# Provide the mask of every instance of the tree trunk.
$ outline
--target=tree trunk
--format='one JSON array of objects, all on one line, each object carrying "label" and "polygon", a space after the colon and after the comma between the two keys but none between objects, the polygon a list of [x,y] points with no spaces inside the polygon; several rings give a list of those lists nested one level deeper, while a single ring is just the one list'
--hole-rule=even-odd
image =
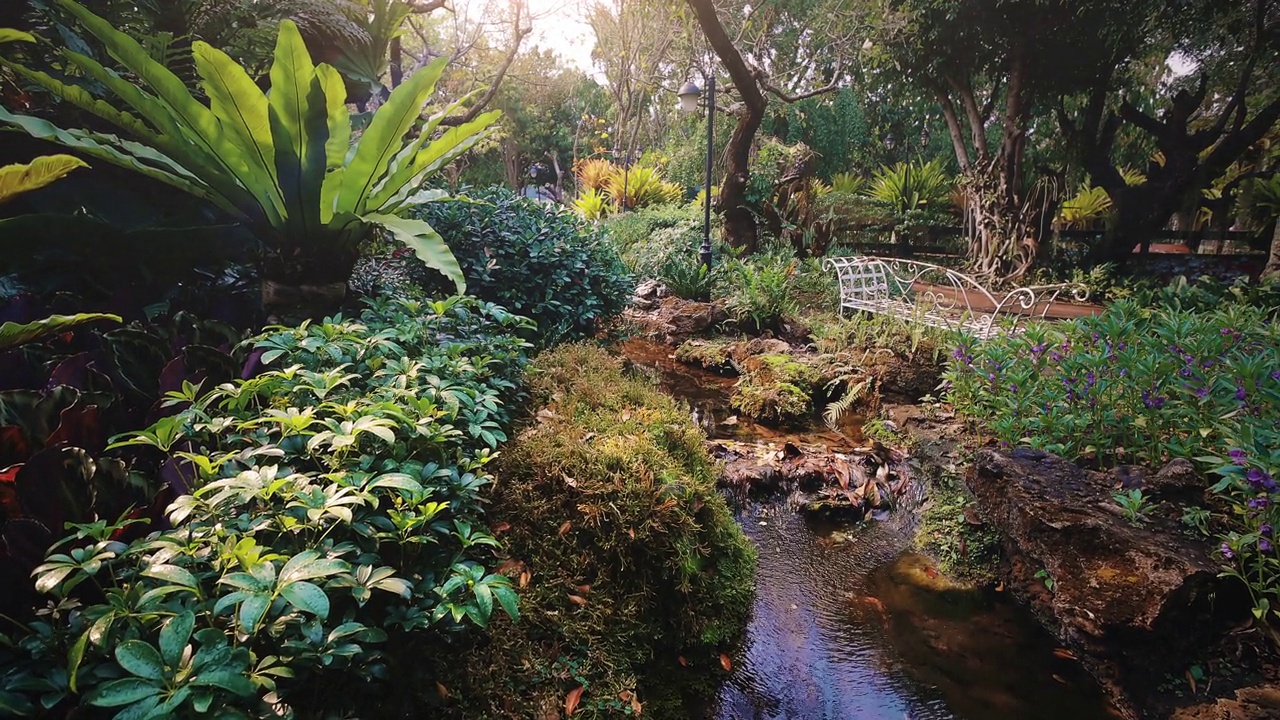
[{"label": "tree trunk", "polygon": [[758,241],[758,230],[755,216],[745,199],[750,176],[750,151],[755,136],[764,118],[766,103],[756,76],[747,65],[717,17],[713,0],[685,0],[694,11],[708,41],[728,73],[743,102],[743,108],[738,117],[738,123],[730,137],[726,150],[726,174],[719,193],[718,205],[724,219],[724,236],[729,244],[750,253],[755,251]]},{"label": "tree trunk", "polygon": [[1273,235],[1270,247],[1270,254],[1266,265],[1261,275],[1262,278],[1280,278],[1280,221],[1276,221],[1273,225]]}]

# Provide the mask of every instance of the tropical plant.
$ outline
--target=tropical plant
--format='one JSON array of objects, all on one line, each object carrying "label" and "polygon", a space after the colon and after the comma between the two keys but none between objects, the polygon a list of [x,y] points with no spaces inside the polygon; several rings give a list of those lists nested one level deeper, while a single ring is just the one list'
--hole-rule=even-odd
[{"label": "tropical plant", "polygon": [[843,172],[832,175],[830,186],[832,191],[839,193],[854,194],[860,194],[864,192],[868,183],[862,176],[849,172]]},{"label": "tropical plant", "polygon": [[899,163],[884,167],[875,172],[866,193],[868,197],[900,215],[926,207],[942,206],[947,200],[952,187],[952,183],[941,163],[941,159],[935,159],[925,163]]},{"label": "tropical plant", "polygon": [[1067,227],[1076,228],[1086,226],[1103,217],[1111,210],[1113,203],[1105,189],[1095,186],[1083,187],[1075,196],[1063,201],[1058,217],[1058,221]]},{"label": "tropical plant", "polygon": [[575,165],[575,172],[577,179],[579,192],[584,192],[590,190],[603,191],[608,180],[620,170],[619,166],[606,159],[600,158],[592,158],[580,161]]},{"label": "tropical plant", "polygon": [[351,0],[351,15],[354,23],[362,32],[358,35],[339,35],[335,42],[337,54],[332,63],[345,77],[360,85],[360,92],[353,95],[357,98],[365,98],[384,91],[383,78],[388,71],[391,43],[405,31],[404,23],[413,12],[412,6],[402,0]]},{"label": "tropical plant", "polygon": [[670,204],[670,187],[662,178],[657,169],[645,166],[635,166],[627,169],[619,169],[607,177],[604,184],[604,191],[614,205],[620,209],[627,210],[656,205]]},{"label": "tropical plant", "polygon": [[592,187],[583,191],[581,195],[574,201],[574,207],[583,218],[589,221],[598,221],[607,215],[608,209],[608,198],[600,191]]},{"label": "tropical plant", "polygon": [[726,311],[745,328],[758,331],[778,329],[785,318],[792,316],[798,311],[799,307],[793,291],[793,282],[796,271],[796,262],[782,253],[757,255],[749,261],[735,260],[726,263],[722,278],[721,291],[726,301]]},{"label": "tropical plant", "polygon": [[59,154],[39,157],[28,164],[13,164],[0,167],[0,204],[9,201],[24,193],[40,189],[61,178],[77,168],[88,167],[87,163],[70,155]]},{"label": "tropical plant", "polygon": [[503,403],[513,399],[526,345],[510,333],[528,322],[493,306],[457,298],[432,304],[378,302],[356,321],[335,317],[326,322],[274,330],[254,342],[261,374],[206,391],[188,382],[165,399],[179,413],[117,440],[115,448],[144,448],[170,459],[166,472],[187,484],[167,510],[168,523],[145,537],[128,530],[134,520],[107,518],[80,522],[35,572],[37,590],[76,613],[55,613],[29,622],[0,660],[0,706],[7,716],[34,714],[35,707],[116,708],[137,717],[276,716],[269,706],[280,701],[302,716],[358,706],[360,693],[385,689],[388,671],[407,661],[428,628],[453,633],[486,625],[498,609],[515,617],[517,597],[509,579],[485,569],[497,543],[484,524],[479,492],[490,480],[486,469],[512,418]]},{"label": "tropical plant", "polygon": [[29,323],[6,322],[0,325],[0,352],[14,348],[49,334],[59,333],[84,324],[101,320],[121,322],[122,318],[118,315],[102,313],[80,313],[73,315],[54,315]]},{"label": "tropical plant", "polygon": [[68,50],[65,57],[77,69],[109,88],[131,112],[122,110],[48,74],[6,62],[5,66],[83,109],[121,128],[139,141],[83,130],[62,130],[45,119],[0,110],[0,121],[45,139],[126,168],[209,201],[251,229],[267,251],[264,266],[264,302],[276,304],[267,287],[331,286],[332,292],[300,309],[308,316],[341,299],[361,242],[380,229],[412,248],[419,257],[464,288],[463,274],[440,237],[427,224],[394,215],[403,207],[444,197],[443,191],[421,190],[422,184],[481,139],[499,114],[491,111],[432,140],[439,123],[457,102],[418,128],[419,112],[444,71],[447,60],[438,59],[397,87],[354,144],[341,76],[331,65],[314,65],[294,22],[282,22],[270,75],[272,88],[269,98],[242,67],[221,51],[199,41],[192,48],[208,107],[196,98],[171,71],[155,61],[138,42],[72,0],[56,0],[94,35],[139,83],[134,84],[90,57]]}]

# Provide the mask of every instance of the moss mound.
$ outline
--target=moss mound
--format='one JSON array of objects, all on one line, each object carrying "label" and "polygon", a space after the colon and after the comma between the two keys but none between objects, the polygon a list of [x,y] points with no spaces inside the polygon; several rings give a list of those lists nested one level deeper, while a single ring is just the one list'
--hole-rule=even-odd
[{"label": "moss mound", "polygon": [[742,363],[743,373],[730,400],[732,406],[744,415],[764,422],[779,423],[803,422],[813,414],[812,397],[821,378],[819,372],[804,361],[785,354],[765,354],[751,357]]},{"label": "moss mound", "polygon": [[536,402],[545,405],[499,460],[491,514],[509,556],[504,571],[516,578],[521,598],[521,621],[494,623],[486,643],[472,646],[439,674],[455,716],[471,718],[559,718],[569,694],[583,687],[575,718],[620,717],[642,711],[645,718],[682,717],[682,699],[711,689],[722,676],[720,654],[731,650],[745,628],[753,595],[754,553],[715,487],[715,469],[703,446],[703,437],[682,407],[642,380],[624,375],[620,362],[594,347],[568,346],[540,356],[527,379]]}]

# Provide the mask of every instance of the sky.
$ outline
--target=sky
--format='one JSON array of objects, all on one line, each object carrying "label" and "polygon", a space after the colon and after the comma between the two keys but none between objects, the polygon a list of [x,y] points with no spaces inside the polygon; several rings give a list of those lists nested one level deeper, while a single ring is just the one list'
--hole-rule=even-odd
[{"label": "sky", "polygon": [[[526,40],[526,47],[536,46],[551,50],[559,55],[569,64],[589,73],[593,71],[591,56],[594,40],[590,27],[582,19],[582,0],[524,0],[532,18],[531,36]],[[454,0],[453,5],[461,11],[469,13],[483,12],[486,7],[491,7],[509,0]]]}]

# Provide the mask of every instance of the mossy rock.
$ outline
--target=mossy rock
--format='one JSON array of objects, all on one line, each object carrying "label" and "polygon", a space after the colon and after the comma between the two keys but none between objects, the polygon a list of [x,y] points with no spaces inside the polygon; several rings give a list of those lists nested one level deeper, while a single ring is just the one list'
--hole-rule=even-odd
[{"label": "mossy rock", "polygon": [[814,414],[813,396],[818,389],[821,378],[820,372],[805,360],[784,354],[764,354],[750,357],[740,363],[743,373],[731,398],[731,405],[743,415],[763,422],[779,424],[798,423],[808,420]]},{"label": "mossy rock", "polygon": [[521,617],[517,623],[498,618],[485,638],[454,658],[439,661],[439,677],[450,698],[444,714],[466,718],[557,718],[567,692],[585,686],[575,718],[620,717],[632,713],[631,696],[641,704],[645,718],[683,718],[686,697],[710,695],[725,676],[718,657],[741,641],[754,595],[755,553],[715,486],[716,470],[704,447],[704,438],[684,408],[643,380],[624,374],[621,362],[590,346],[569,346],[541,355],[529,373],[528,384],[535,400],[546,405],[498,460],[490,515],[509,558],[503,567],[519,586]]},{"label": "mossy rock", "polygon": [[683,363],[700,367],[709,371],[720,373],[730,373],[734,371],[733,360],[730,353],[735,344],[727,341],[717,340],[688,340],[681,344],[674,353],[675,359]]}]

